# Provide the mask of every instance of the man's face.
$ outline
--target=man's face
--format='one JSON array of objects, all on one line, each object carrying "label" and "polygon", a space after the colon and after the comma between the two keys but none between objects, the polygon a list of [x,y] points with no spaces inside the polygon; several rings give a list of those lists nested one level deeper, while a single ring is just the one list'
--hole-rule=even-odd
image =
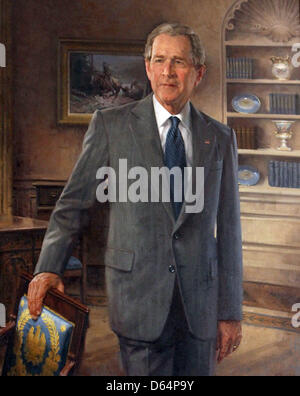
[{"label": "man's face", "polygon": [[161,34],[154,39],[152,50],[152,56],[150,61],[146,60],[146,67],[147,75],[150,81],[154,93],[158,101],[172,114],[178,114],[189,99],[194,89],[200,83],[205,71],[205,66],[202,66],[197,70],[193,64],[191,44],[189,38],[185,36],[172,36],[165,34]]}]

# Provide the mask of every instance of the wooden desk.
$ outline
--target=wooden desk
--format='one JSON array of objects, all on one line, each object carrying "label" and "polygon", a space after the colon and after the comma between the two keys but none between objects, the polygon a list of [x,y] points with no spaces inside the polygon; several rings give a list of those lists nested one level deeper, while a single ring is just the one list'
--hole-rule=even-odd
[{"label": "wooden desk", "polygon": [[[105,286],[104,264],[103,261],[105,247],[107,243],[107,237],[109,226],[109,207],[108,203],[104,205],[97,202],[90,210],[90,215],[89,224],[84,230],[80,238],[79,245],[72,254],[80,259],[84,267],[81,282],[81,302],[86,304],[87,298],[87,290],[89,289],[90,293],[89,298],[89,303],[97,305],[99,300],[102,305],[103,295],[106,295]],[[48,221],[58,199],[61,194],[67,181],[39,180],[14,180],[14,213],[20,216],[33,218]],[[76,283],[69,279],[65,284],[67,292],[73,297],[77,296]],[[72,276],[77,275],[74,270]]]},{"label": "wooden desk", "polygon": [[5,304],[8,316],[12,311],[16,296],[16,292],[18,288],[17,279],[19,274],[22,270],[32,273],[36,264],[48,223],[44,221],[29,218],[17,217],[6,217],[0,216],[0,303]]}]

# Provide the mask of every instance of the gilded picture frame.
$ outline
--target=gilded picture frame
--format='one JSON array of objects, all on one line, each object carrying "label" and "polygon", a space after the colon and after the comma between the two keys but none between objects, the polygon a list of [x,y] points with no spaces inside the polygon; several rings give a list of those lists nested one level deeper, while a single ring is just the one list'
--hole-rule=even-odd
[{"label": "gilded picture frame", "polygon": [[95,110],[117,106],[141,99],[151,92],[150,86],[146,75],[143,56],[144,48],[144,42],[102,42],[87,40],[63,39],[59,41],[58,58],[58,124],[88,124]]}]

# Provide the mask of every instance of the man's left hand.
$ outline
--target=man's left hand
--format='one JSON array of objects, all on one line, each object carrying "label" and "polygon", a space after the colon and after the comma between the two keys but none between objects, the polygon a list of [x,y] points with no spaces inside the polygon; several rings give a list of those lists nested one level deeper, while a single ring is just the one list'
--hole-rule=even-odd
[{"label": "man's left hand", "polygon": [[242,327],[240,321],[219,321],[218,324],[217,348],[217,360],[219,364],[225,357],[229,356],[232,352],[236,351],[240,344],[242,339]]}]

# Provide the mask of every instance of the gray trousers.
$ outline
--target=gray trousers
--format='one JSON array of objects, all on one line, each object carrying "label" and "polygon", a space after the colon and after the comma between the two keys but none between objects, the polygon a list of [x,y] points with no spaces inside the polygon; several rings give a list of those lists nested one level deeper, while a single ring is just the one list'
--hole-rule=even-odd
[{"label": "gray trousers", "polygon": [[177,282],[176,283],[172,303],[169,315],[163,331],[159,339],[154,342],[147,342],[132,340],[119,336],[120,349],[123,368],[128,376],[214,376],[216,357],[216,340],[202,341],[193,337],[189,331],[182,304]]}]

